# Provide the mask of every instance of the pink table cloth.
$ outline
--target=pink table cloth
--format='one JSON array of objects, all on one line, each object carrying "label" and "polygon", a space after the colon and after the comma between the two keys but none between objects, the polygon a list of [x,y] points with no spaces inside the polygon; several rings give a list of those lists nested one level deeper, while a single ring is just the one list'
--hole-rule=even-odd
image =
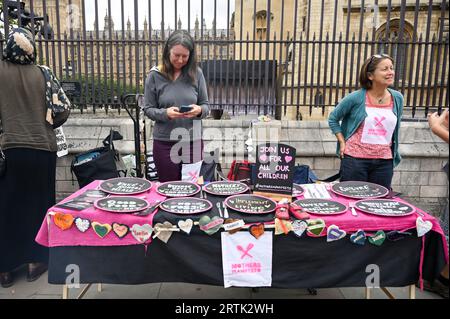
[{"label": "pink table cloth", "polygon": [[[45,247],[72,246],[119,246],[136,245],[141,244],[132,236],[131,232],[121,239],[112,231],[103,238],[101,238],[95,233],[91,227],[84,233],[78,230],[74,223],[70,229],[66,230],[60,229],[53,221],[53,216],[48,213],[52,212],[67,214],[71,214],[74,218],[78,218],[88,219],[92,222],[97,222],[101,224],[109,224],[118,223],[126,225],[130,228],[135,225],[153,224],[153,217],[156,212],[150,215],[143,217],[135,216],[131,214],[120,214],[107,212],[91,207],[82,211],[78,211],[60,208],[54,206],[48,210],[47,214],[36,237],[36,242]],[[150,203],[160,200],[162,201],[166,198],[155,192],[156,187],[153,185],[152,189],[147,192],[135,195],[134,196],[146,199]],[[98,185],[103,181],[95,181],[60,202],[62,203],[67,202],[89,190],[97,189]],[[151,239],[145,243],[149,244]]]}]

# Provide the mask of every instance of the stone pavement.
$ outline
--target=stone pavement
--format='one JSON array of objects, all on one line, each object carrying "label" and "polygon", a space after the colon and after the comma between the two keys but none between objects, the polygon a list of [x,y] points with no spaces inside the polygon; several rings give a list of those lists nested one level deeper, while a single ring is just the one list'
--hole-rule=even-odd
[{"label": "stone pavement", "polygon": [[[261,288],[257,291],[247,288],[230,288],[226,289],[222,287],[192,284],[176,283],[154,283],[156,284],[134,285],[103,285],[103,291],[99,293],[95,284],[91,287],[84,297],[86,299],[349,299],[365,299],[365,292],[364,288],[341,288],[317,289],[317,295],[310,295],[306,289],[285,289]],[[26,269],[22,268],[16,272],[16,282],[14,286],[8,289],[0,288],[0,299],[62,299],[62,286],[47,284],[47,272],[35,282],[31,283],[26,282]],[[398,299],[407,299],[409,295],[409,288],[389,288],[390,292]],[[416,299],[442,299],[437,295],[416,289]],[[372,294],[372,299],[389,299],[380,289],[373,289]],[[68,298],[76,298],[82,289],[70,289]]]}]

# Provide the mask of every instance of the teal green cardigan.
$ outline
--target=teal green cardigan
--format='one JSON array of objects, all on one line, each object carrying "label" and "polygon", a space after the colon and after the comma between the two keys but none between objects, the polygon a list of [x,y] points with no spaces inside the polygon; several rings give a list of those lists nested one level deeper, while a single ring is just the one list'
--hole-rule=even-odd
[{"label": "teal green cardigan", "polygon": [[[367,89],[361,89],[346,96],[336,107],[331,113],[328,119],[329,126],[333,133],[333,134],[342,133],[346,141],[353,135],[367,116],[366,109],[366,98]],[[394,167],[400,163],[401,157],[398,151],[398,146],[399,132],[403,108],[403,97],[401,93],[392,89],[388,89],[394,99],[394,104],[393,111],[397,118],[397,124],[393,136],[392,150],[393,154],[393,161]],[[340,152],[340,146],[338,141],[336,153],[339,157]]]}]

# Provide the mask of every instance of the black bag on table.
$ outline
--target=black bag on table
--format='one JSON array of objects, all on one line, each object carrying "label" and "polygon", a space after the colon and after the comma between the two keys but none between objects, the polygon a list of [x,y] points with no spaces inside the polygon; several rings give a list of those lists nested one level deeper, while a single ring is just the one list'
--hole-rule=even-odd
[{"label": "black bag on table", "polygon": [[123,137],[116,131],[111,130],[110,134],[103,142],[104,146],[93,149],[75,156],[71,164],[71,171],[76,177],[80,188],[81,188],[96,180],[104,180],[119,177],[119,172],[117,169],[116,163],[119,159],[118,152],[115,150],[113,142],[114,137],[120,136],[115,139],[122,139]]}]

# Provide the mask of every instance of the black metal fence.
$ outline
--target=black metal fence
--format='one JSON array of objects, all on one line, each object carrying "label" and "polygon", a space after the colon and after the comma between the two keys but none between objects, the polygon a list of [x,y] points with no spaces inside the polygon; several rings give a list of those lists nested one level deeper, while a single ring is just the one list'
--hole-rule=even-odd
[{"label": "black metal fence", "polygon": [[129,93],[142,93],[146,77],[152,66],[158,65],[165,40],[172,31],[179,28],[187,29],[196,38],[198,59],[206,75],[211,107],[225,109],[231,114],[271,114],[279,118],[297,119],[325,115],[347,94],[359,88],[358,80],[360,68],[365,59],[376,53],[388,53],[394,58],[396,69],[394,88],[402,92],[405,98],[405,116],[418,119],[423,118],[431,110],[441,109],[449,106],[449,24],[448,1],[374,0],[370,1],[334,0],[169,0],[54,0],[26,1],[25,8],[17,1],[2,0],[4,26],[0,31],[0,47],[11,24],[28,25],[37,38],[38,63],[50,65],[58,77],[74,88],[73,101],[82,111],[115,108],[120,108],[120,97]]}]

